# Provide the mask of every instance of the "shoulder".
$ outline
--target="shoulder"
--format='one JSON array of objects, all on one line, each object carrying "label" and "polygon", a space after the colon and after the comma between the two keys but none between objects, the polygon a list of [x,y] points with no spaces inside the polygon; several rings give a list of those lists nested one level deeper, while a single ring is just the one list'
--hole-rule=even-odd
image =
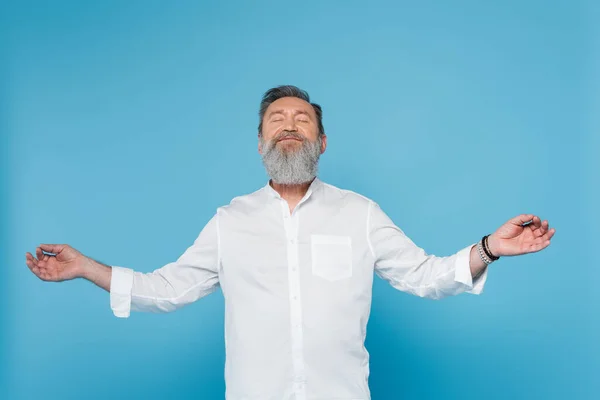
[{"label": "shoulder", "polygon": [[323,193],[325,197],[331,200],[340,200],[346,203],[367,207],[375,203],[368,197],[349,189],[344,189],[322,181]]},{"label": "shoulder", "polygon": [[253,192],[237,196],[232,199],[229,204],[218,207],[217,214],[230,213],[241,213],[248,214],[264,205],[266,196],[265,187],[261,187]]}]

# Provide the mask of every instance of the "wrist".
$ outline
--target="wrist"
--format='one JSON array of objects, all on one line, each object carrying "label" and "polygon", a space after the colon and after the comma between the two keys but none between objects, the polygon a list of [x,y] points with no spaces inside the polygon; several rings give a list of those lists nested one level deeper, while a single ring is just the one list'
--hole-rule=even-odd
[{"label": "wrist", "polygon": [[493,234],[492,234],[488,236],[487,240],[488,250],[491,252],[493,256],[498,257],[502,256],[502,255],[499,248],[497,239],[495,235]]},{"label": "wrist", "polygon": [[98,267],[95,262],[95,261],[86,256],[82,256],[81,260],[79,260],[78,276],[85,279],[89,280],[93,280],[93,278],[95,271]]}]

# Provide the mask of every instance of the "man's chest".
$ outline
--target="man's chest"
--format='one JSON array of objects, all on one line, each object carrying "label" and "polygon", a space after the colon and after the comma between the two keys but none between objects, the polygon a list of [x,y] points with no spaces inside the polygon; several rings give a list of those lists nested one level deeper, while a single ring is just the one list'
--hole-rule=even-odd
[{"label": "man's chest", "polygon": [[220,280],[225,292],[228,286],[250,285],[267,290],[287,291],[294,281],[303,286],[304,291],[336,293],[358,294],[372,284],[373,260],[368,241],[366,214],[362,215],[357,210],[331,207],[317,210],[304,209],[292,214],[275,209],[268,210],[260,215],[230,215],[221,219],[220,234]]}]

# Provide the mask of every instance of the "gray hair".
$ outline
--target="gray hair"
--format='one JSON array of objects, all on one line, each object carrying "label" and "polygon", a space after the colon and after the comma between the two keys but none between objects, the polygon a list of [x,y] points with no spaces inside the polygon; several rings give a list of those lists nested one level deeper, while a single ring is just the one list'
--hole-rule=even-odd
[{"label": "gray hair", "polygon": [[320,105],[315,103],[311,103],[309,95],[307,92],[293,85],[283,85],[272,88],[265,92],[260,103],[259,118],[260,120],[258,128],[258,136],[260,137],[262,134],[263,120],[265,112],[270,105],[277,100],[284,97],[295,97],[303,100],[311,104],[316,114],[318,123],[319,137],[325,134],[322,122],[322,109]]}]

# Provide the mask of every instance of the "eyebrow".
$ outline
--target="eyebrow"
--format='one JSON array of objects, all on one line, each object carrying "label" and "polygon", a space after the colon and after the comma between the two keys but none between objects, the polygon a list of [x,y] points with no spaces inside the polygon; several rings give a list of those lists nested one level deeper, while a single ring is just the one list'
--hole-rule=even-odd
[{"label": "eyebrow", "polygon": [[[274,110],[270,112],[267,116],[267,119],[271,117],[274,114],[284,114],[284,111],[286,110],[280,109],[276,110]],[[307,115],[311,120],[312,118],[308,112],[304,110],[301,110],[297,109],[295,110],[294,111],[294,115],[302,114]]]}]

